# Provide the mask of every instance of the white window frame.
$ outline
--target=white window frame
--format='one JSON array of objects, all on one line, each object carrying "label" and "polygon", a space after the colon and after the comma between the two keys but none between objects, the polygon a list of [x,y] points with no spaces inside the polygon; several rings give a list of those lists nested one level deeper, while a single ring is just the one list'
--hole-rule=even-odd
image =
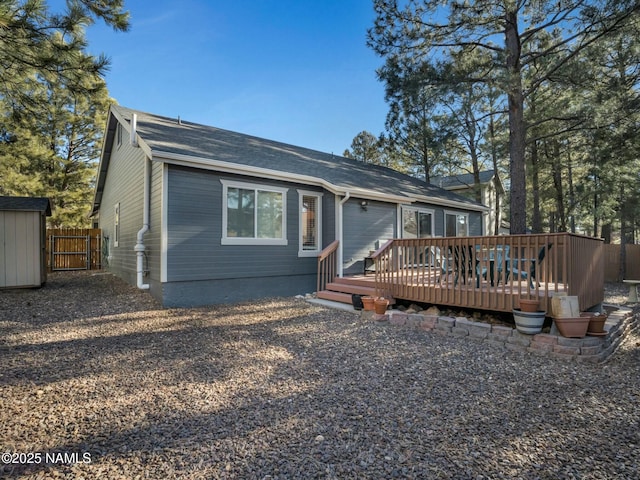
[{"label": "white window frame", "polygon": [[[302,190],[297,190],[299,197],[298,209],[299,215],[299,246],[298,257],[316,257],[321,252],[322,248],[322,193],[318,192]],[[316,249],[312,250],[303,250],[303,196],[311,197],[315,197],[317,208],[316,214],[317,236],[317,242]]]},{"label": "white window frame", "polygon": [[[465,217],[465,222],[467,226],[467,236],[470,236],[469,230],[470,226],[469,219],[469,214],[466,212],[446,210],[444,212],[444,219],[443,232],[446,237],[447,235],[447,215],[455,215],[456,217],[461,216]],[[456,220],[456,235],[454,235],[459,237],[457,217]]]},{"label": "white window frame", "polygon": [[114,205],[114,221],[113,244],[114,248],[119,246],[120,228],[120,201]]},{"label": "white window frame", "polygon": [[[407,205],[400,205],[400,223],[398,227],[402,238],[404,238],[404,211],[410,211],[429,214],[431,215],[431,237],[435,237],[435,210],[427,208],[420,207]],[[426,238],[425,236],[421,238]]]},{"label": "white window frame", "polygon": [[[267,185],[225,180],[220,180],[223,186],[222,205],[222,232],[221,245],[288,245],[286,224],[287,226],[287,188],[283,188]],[[234,188],[274,193],[278,193],[282,194],[282,238],[253,238],[227,237],[227,225],[228,219],[227,208],[228,188]],[[254,214],[254,222],[258,220]],[[255,230],[257,233],[257,226]]]}]

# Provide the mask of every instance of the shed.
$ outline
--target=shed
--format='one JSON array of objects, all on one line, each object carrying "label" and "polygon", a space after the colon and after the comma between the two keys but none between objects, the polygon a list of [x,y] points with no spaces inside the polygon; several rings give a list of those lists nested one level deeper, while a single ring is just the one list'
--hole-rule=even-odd
[{"label": "shed", "polygon": [[51,204],[48,198],[18,197],[0,196],[0,288],[31,287],[40,287],[46,280],[46,216],[51,216]]}]

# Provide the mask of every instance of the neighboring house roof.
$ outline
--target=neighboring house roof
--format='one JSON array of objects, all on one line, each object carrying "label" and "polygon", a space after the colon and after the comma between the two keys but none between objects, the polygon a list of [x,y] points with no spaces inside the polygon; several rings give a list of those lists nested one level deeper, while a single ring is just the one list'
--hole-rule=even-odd
[{"label": "neighboring house roof", "polygon": [[0,196],[0,211],[35,211],[44,212],[48,216],[52,214],[50,200],[45,197],[22,197]]},{"label": "neighboring house roof", "polygon": [[[472,173],[467,173],[458,175],[434,177],[430,180],[432,184],[449,190],[462,189],[466,189],[472,187],[474,184],[474,177]],[[492,169],[479,172],[480,184],[485,184],[490,182],[496,178],[498,187],[503,192],[503,187],[499,177],[496,175],[495,170]]]},{"label": "neighboring house roof", "polygon": [[136,115],[135,127],[138,144],[152,160],[207,169],[321,186],[338,194],[348,194],[358,197],[410,203],[420,201],[478,211],[487,210],[481,204],[388,168],[364,163],[356,160],[217,128],[137,111],[118,106],[112,106],[110,113],[103,153],[100,164],[94,204],[94,214],[99,208],[113,138],[118,120],[131,135],[132,115]]}]

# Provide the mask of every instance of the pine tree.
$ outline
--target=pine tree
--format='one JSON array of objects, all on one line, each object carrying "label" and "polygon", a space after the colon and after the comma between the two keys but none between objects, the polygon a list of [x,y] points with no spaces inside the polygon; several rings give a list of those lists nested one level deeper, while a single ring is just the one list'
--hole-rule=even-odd
[{"label": "pine tree", "polygon": [[62,14],[51,14],[43,0],[10,1],[0,0],[0,192],[4,195],[49,196],[54,204],[54,214],[50,221],[52,225],[78,226],[87,225],[95,167],[107,110],[110,101],[102,75],[108,63],[106,56],[94,57],[86,53],[85,27],[100,18],[117,30],[127,30],[129,13],[123,12],[122,0],[106,0],[99,2],[87,0],[68,1],[68,9]]},{"label": "pine tree", "polygon": [[[525,2],[477,0],[444,3],[438,0],[407,0],[401,8],[396,0],[375,0],[374,5],[376,16],[374,27],[369,30],[369,45],[390,63],[419,70],[421,65],[436,65],[443,62],[453,63],[452,59],[463,59],[466,74],[457,78],[459,84],[482,82],[500,90],[506,98],[509,123],[511,233],[526,233],[526,188],[525,165],[526,131],[525,114],[526,98],[543,83],[554,78],[564,66],[583,50],[605,36],[625,26],[637,13],[640,7],[637,2],[630,0],[603,2],[596,0],[559,2],[553,1]],[[556,41],[538,49],[540,33],[557,32]],[[542,57],[551,59],[544,70],[532,71],[533,62]]]}]

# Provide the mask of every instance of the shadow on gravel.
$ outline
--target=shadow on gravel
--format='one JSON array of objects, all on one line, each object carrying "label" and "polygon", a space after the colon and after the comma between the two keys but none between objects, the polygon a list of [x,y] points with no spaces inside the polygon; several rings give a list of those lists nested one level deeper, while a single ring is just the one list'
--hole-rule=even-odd
[{"label": "shadow on gravel", "polygon": [[[86,294],[88,306],[104,300],[115,304],[119,294],[128,299],[99,315],[78,306],[76,320],[22,321],[8,337],[12,343],[0,347],[0,401],[5,449],[91,453],[91,464],[18,466],[0,473],[26,477],[54,474],[111,478],[264,478],[267,474],[275,478],[634,478],[639,465],[640,339],[635,332],[604,365],[571,364],[456,338],[358,320],[356,315],[319,309],[291,300],[200,309],[162,310],[146,298],[136,307],[128,287],[109,296],[106,282],[89,282],[100,300]],[[87,283],[70,281],[68,288],[83,290]]]}]

